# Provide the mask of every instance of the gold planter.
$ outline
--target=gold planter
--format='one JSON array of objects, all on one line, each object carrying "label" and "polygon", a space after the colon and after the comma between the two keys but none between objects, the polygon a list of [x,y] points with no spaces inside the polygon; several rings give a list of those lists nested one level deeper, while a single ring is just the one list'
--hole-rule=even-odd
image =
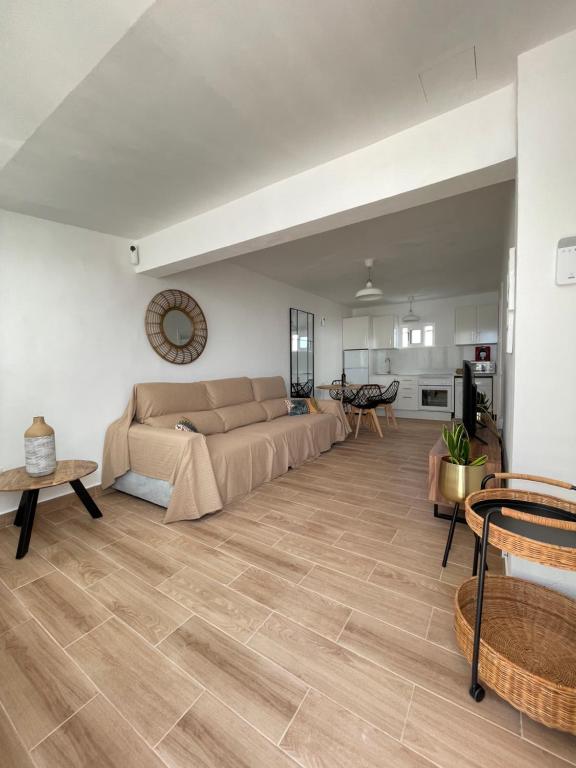
[{"label": "gold planter", "polygon": [[470,493],[480,490],[482,480],[486,474],[486,465],[459,465],[451,463],[448,457],[444,455],[440,464],[439,483],[439,489],[443,497],[454,503],[462,503]]}]

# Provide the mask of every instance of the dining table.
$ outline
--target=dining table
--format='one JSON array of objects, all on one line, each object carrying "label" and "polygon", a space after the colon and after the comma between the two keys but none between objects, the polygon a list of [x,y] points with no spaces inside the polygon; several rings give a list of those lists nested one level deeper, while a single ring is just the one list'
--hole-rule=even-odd
[{"label": "dining table", "polygon": [[355,390],[359,389],[363,385],[359,384],[348,383],[344,384],[344,385],[340,383],[336,384],[326,384],[316,385],[315,389],[323,391],[332,391],[339,392],[345,390]]}]

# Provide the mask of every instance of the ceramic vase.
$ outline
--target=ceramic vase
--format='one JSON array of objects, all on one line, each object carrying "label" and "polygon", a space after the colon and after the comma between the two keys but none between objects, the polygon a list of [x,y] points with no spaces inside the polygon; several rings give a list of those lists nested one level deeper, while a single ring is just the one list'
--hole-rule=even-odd
[{"label": "ceramic vase", "polygon": [[26,431],[24,435],[25,451],[25,469],[28,475],[32,477],[39,477],[51,474],[55,471],[56,467],[55,437],[53,428],[45,423],[44,417],[38,416],[33,418],[33,423]]}]

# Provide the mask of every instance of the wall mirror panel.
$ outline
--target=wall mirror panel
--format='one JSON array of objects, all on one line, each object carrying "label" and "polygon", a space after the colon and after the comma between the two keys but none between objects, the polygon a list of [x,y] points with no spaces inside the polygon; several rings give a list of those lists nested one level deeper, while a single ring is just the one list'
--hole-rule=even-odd
[{"label": "wall mirror panel", "polygon": [[291,308],[290,313],[290,389],[291,397],[312,397],[314,393],[314,314],[307,311]]}]

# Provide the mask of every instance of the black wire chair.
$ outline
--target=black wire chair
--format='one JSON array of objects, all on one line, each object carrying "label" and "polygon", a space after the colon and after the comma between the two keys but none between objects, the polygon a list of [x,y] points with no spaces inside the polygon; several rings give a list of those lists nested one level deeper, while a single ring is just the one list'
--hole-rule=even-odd
[{"label": "black wire chair", "polygon": [[[343,400],[344,389],[329,389],[329,395],[332,399],[337,400]],[[337,379],[332,381],[332,385],[341,385],[341,379]]]},{"label": "black wire chair", "polygon": [[346,388],[341,391],[341,400],[345,411],[350,411],[352,402],[356,396],[357,388]]},{"label": "black wire chair", "polygon": [[383,394],[380,385],[371,384],[363,385],[355,391],[349,402],[352,410],[357,412],[357,421],[355,433],[355,438],[357,438],[362,417],[366,414],[370,414],[374,426],[380,437],[383,437],[380,424],[375,410],[380,403]]},{"label": "black wire chair", "polygon": [[388,425],[393,424],[394,428],[398,427],[394,411],[392,405],[396,400],[398,394],[400,382],[398,380],[394,380],[382,393],[381,398],[380,405],[384,407]]},{"label": "black wire chair", "polygon": [[293,382],[291,385],[291,397],[296,398],[308,398],[312,397],[313,393],[313,379],[309,379],[305,382]]}]

